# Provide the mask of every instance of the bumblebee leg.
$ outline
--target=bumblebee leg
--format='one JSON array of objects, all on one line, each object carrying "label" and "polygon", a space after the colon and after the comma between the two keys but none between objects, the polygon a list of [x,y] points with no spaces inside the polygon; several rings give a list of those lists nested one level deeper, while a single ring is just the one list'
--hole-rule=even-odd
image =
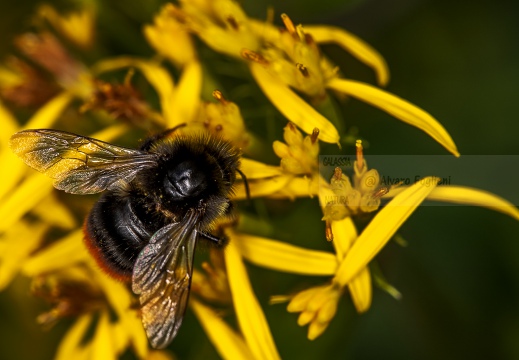
[{"label": "bumblebee leg", "polygon": [[224,247],[228,242],[228,238],[224,236],[225,237],[219,237],[203,232],[198,232],[199,235],[203,238],[210,241],[211,243],[217,247]]}]

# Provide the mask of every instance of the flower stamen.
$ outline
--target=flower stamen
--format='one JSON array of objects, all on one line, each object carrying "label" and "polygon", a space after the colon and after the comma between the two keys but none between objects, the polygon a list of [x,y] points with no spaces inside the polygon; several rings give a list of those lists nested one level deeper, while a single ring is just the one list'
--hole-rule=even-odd
[{"label": "flower stamen", "polygon": [[304,77],[309,77],[309,75],[308,68],[302,64],[300,63],[296,63],[296,67],[301,73]]},{"label": "flower stamen", "polygon": [[293,23],[291,19],[284,13],[282,15],[281,13],[281,18],[285,26],[288,31],[296,40],[300,40],[299,35],[296,28]]},{"label": "flower stamen", "polygon": [[241,53],[241,57],[247,60],[255,62],[264,65],[268,65],[269,61],[266,59],[260,54],[251,50],[247,49],[242,49]]}]

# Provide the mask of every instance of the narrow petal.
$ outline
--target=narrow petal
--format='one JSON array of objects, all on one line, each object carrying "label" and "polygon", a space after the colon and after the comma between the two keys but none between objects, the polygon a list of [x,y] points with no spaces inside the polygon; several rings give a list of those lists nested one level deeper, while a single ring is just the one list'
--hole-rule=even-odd
[{"label": "narrow petal", "polygon": [[58,200],[54,193],[52,193],[46,197],[38,204],[32,209],[32,213],[40,218],[43,222],[47,224],[57,226],[66,229],[71,230],[77,225],[76,220],[74,216],[67,206]]},{"label": "narrow petal", "polygon": [[336,91],[349,95],[374,106],[411,125],[420,129],[429,135],[454,155],[459,157],[459,153],[454,142],[448,133],[440,123],[429,114],[420,108],[399,97],[377,88],[360,82],[335,78],[329,81],[327,86]]},{"label": "narrow petal", "polygon": [[334,281],[343,286],[347,285],[376,255],[395,233],[398,229],[432,191],[435,187],[440,178],[433,178],[429,177],[411,186],[391,200],[371,221],[358,238],[340,265],[336,275]]},{"label": "narrow petal", "polygon": [[304,25],[304,31],[312,36],[317,43],[334,43],[338,45],[362,62],[374,69],[376,73],[379,86],[385,86],[389,80],[389,69],[382,55],[369,45],[355,35],[340,28],[329,26],[312,26]]},{"label": "narrow petal", "polygon": [[85,260],[88,256],[86,251],[82,242],[83,236],[82,230],[76,230],[65,237],[48,246],[43,250],[34,255],[23,264],[22,270],[25,275],[32,277],[40,274],[57,270],[69,267],[77,263]]},{"label": "narrow petal", "polygon": [[65,335],[58,348],[55,360],[86,359],[90,358],[87,350],[82,343],[82,341],[92,321],[92,315],[90,314],[80,316]]},{"label": "narrow petal", "polygon": [[[293,175],[284,175],[255,181],[250,181],[248,182],[250,193],[251,198],[259,197],[268,196],[282,189],[289,182],[293,179]],[[247,195],[245,187],[242,181],[234,186],[234,191],[233,200],[240,200],[247,199]]]},{"label": "narrow petal", "polygon": [[88,257],[87,261],[93,270],[96,281],[101,287],[108,301],[117,314],[120,322],[126,331],[135,351],[140,358],[145,358],[148,352],[148,341],[141,321],[136,312],[132,310],[132,305],[133,297],[126,285],[107,276],[97,265],[91,257]]},{"label": "narrow petal", "polygon": [[168,128],[172,128],[180,124],[192,121],[197,113],[200,101],[202,82],[202,67],[198,61],[192,61],[185,66],[180,79],[175,90],[173,98],[170,101],[170,103],[164,113]]},{"label": "narrow petal", "polygon": [[254,236],[243,234],[237,234],[232,238],[244,258],[256,265],[279,271],[308,275],[329,276],[334,274],[337,267],[337,258],[332,254],[327,252],[307,249],[288,244],[282,242]]},{"label": "narrow petal", "polygon": [[240,170],[244,173],[248,180],[257,179],[269,178],[283,174],[283,170],[278,166],[268,165],[258,161],[246,158],[242,158],[240,161]]},{"label": "narrow petal", "polygon": [[2,129],[0,132],[0,151],[5,151],[3,150],[8,149],[8,145],[10,137],[13,134],[18,130],[18,124],[16,119],[7,108],[3,106],[2,102],[0,100],[0,122]]},{"label": "narrow petal", "polygon": [[307,134],[311,134],[315,128],[319,128],[319,140],[329,143],[339,143],[340,138],[337,130],[332,123],[301,98],[284,83],[269,73],[261,64],[251,62],[250,66],[251,72],[258,84],[262,90],[272,103],[284,116],[295,124]]},{"label": "narrow petal", "polygon": [[332,221],[331,226],[334,237],[333,242],[338,260],[341,261],[356,240],[358,235],[354,224],[350,216],[344,219],[339,221]]},{"label": "narrow petal", "polygon": [[[504,199],[494,194],[487,191],[469,187],[457,186],[438,186],[428,195],[427,200],[440,201],[454,203],[462,205],[479,206],[488,208],[492,210],[501,212],[519,220],[519,211],[515,205]],[[393,197],[406,190],[406,187],[400,187],[391,190],[384,198]]]},{"label": "narrow petal", "polygon": [[29,226],[24,222],[19,222],[2,235],[0,243],[2,246],[0,253],[0,290],[4,289],[18,272],[24,261],[41,243],[43,235],[48,229],[48,225],[39,223],[33,226]]},{"label": "narrow petal", "polygon": [[39,173],[35,173],[29,177],[13,192],[7,196],[5,198],[0,205],[0,232],[4,231],[10,227],[22,217],[26,213],[38,204],[42,199],[50,194],[53,188],[51,179],[44,175]]},{"label": "narrow petal", "polygon": [[256,359],[280,359],[264,314],[256,297],[253,291],[244,265],[238,249],[235,243],[232,240],[224,252],[229,283],[233,298],[234,307],[241,330],[250,349]]},{"label": "narrow petal", "polygon": [[502,198],[489,192],[473,188],[457,186],[441,186],[435,188],[427,198],[429,200],[433,200],[450,202],[468,205],[487,207],[487,208],[504,213],[518,220],[519,220],[519,211],[513,204]]},{"label": "narrow petal", "polygon": [[71,101],[73,99],[73,95],[68,92],[62,92],[49,101],[36,112],[26,124],[22,129],[34,129],[47,128],[51,127],[54,122],[58,120],[62,113]]},{"label": "narrow petal", "polygon": [[[69,92],[63,92],[50,100],[35,113],[29,120],[24,127],[18,130],[29,129],[49,128],[60,116],[73,97]],[[4,177],[0,183],[0,199],[11,190],[19,181],[27,169],[26,165],[8,150],[9,151],[2,151],[0,155],[0,164],[5,169],[9,169],[9,176]],[[9,137],[14,133],[9,133]]]},{"label": "narrow petal", "polygon": [[112,339],[111,327],[107,311],[103,311],[97,324],[92,342],[92,346],[91,359],[97,359],[116,360],[117,356]]},{"label": "narrow petal", "polygon": [[357,311],[357,312],[362,313],[368,310],[371,304],[372,298],[372,290],[371,277],[370,272],[368,267],[364,267],[355,278],[354,277],[348,285],[352,300]]},{"label": "narrow petal", "polygon": [[253,355],[242,337],[238,334],[210,308],[191,298],[190,304],[194,312],[212,343],[221,357],[228,360],[241,359],[248,360],[254,358]]}]

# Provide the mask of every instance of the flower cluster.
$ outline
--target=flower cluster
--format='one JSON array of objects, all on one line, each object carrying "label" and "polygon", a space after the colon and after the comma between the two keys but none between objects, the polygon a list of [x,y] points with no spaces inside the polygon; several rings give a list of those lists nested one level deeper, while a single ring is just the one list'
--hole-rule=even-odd
[{"label": "flower cluster", "polygon": [[[342,295],[349,294],[358,313],[369,310],[372,298],[371,261],[425,199],[489,207],[519,220],[519,211],[506,200],[478,189],[438,185],[439,179],[433,176],[411,186],[382,187],[378,171],[368,167],[361,141],[356,142],[356,159],[351,177],[339,167],[330,178],[325,178],[318,165],[323,143],[340,144],[342,136],[333,121],[317,110],[330,96],[351,96],[370,104],[425,132],[456,157],[460,154],[446,129],[426,111],[382,89],[390,79],[385,61],[376,50],[352,34],[337,27],[295,25],[288,15],[281,14],[282,28],[272,22],[248,17],[238,4],[231,0],[180,0],[178,5],[166,4],[143,28],[143,36],[157,54],[151,58],[122,55],[97,59],[92,65],[80,57],[96,46],[96,10],[92,5],[66,15],[45,4],[36,12],[41,22],[35,31],[18,36],[13,42],[26,59],[12,55],[0,67],[0,165],[9,171],[0,184],[0,289],[6,289],[17,275],[31,278],[33,294],[49,302],[50,309],[36,320],[47,327],[68,316],[76,319],[57,348],[56,359],[113,359],[130,350],[140,359],[171,358],[167,350],[153,351],[148,344],[134,296],[127,284],[111,279],[99,269],[84,247],[82,223],[94,200],[59,194],[46,176],[28,169],[9,149],[9,136],[24,129],[53,128],[83,134],[103,141],[129,143],[150,133],[177,127],[181,133],[209,133],[226,139],[243,153],[240,168],[246,179],[239,175],[232,199],[244,206],[259,199],[291,199],[314,196],[322,212],[325,231],[315,242],[330,241],[334,251],[319,251],[273,239],[260,230],[266,219],[247,222],[247,214],[238,212],[235,221],[229,221],[218,228],[230,241],[224,250],[211,249],[210,259],[194,270],[190,306],[221,358],[280,359],[274,338],[248,274],[246,263],[281,272],[329,278],[323,283],[295,293],[290,291],[280,297],[288,302],[287,312],[300,313],[296,323],[308,327],[308,339],[315,339],[325,332],[335,315]],[[270,102],[261,106],[276,108],[286,119],[275,124],[284,136],[265,147],[265,136],[247,116],[260,106],[246,103],[241,109],[222,89],[217,65],[203,59],[207,52],[244,73],[241,86],[258,86]],[[378,86],[345,78],[338,67],[327,58],[320,45],[333,42],[375,71]],[[360,231],[355,222],[359,215],[370,215],[370,222]],[[265,162],[265,152],[280,159],[275,165]],[[29,120],[21,120],[26,109],[31,109]],[[221,314],[235,314],[236,323]],[[199,51],[200,41],[210,48]]]}]

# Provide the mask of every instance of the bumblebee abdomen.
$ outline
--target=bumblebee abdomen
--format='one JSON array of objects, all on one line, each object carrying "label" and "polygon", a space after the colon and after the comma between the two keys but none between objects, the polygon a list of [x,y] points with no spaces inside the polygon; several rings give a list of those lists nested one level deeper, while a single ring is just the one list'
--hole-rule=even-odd
[{"label": "bumblebee abdomen", "polygon": [[110,192],[104,194],[94,206],[84,224],[85,242],[89,250],[101,268],[114,278],[126,281],[131,280],[134,265],[138,255],[155,232],[165,224],[161,221],[151,222],[143,222],[145,215],[139,211],[138,202],[135,197],[120,195]]}]

